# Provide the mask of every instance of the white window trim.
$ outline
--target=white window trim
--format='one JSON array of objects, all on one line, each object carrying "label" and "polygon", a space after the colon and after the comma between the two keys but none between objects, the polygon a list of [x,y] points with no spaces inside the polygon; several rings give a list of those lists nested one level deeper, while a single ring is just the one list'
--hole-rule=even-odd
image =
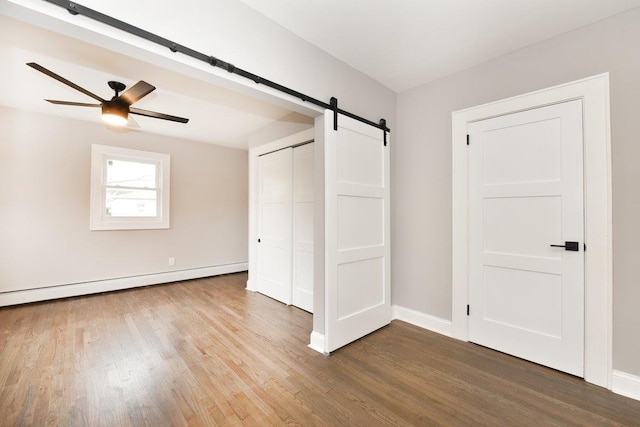
[{"label": "white window trim", "polygon": [[[90,230],[124,230],[147,229],[170,229],[170,156],[165,154],[96,144],[92,144],[91,165],[90,221]],[[158,164],[158,215],[154,217],[108,217],[104,215],[105,209],[104,203],[105,199],[104,192],[105,163],[106,158]]]}]

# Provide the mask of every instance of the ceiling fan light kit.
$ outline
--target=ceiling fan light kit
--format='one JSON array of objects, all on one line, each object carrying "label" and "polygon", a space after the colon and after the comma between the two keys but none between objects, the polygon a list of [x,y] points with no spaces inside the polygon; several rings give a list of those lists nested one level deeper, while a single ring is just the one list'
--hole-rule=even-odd
[{"label": "ceiling fan light kit", "polygon": [[128,109],[126,105],[121,105],[118,103],[109,101],[102,104],[102,113],[101,117],[104,122],[110,125],[118,126],[122,127],[127,125],[128,121]]},{"label": "ceiling fan light kit", "polygon": [[126,87],[123,83],[115,81],[109,81],[108,84],[111,89],[115,91],[115,94],[111,101],[103,102],[101,105],[102,115],[101,117],[104,122],[110,125],[122,127],[126,126],[128,122],[129,106],[124,102],[118,100],[120,92],[124,91]]},{"label": "ceiling fan light kit", "polygon": [[132,104],[138,101],[156,89],[154,86],[142,80],[137,83],[125,91],[126,86],[122,82],[112,81],[108,82],[109,87],[116,93],[110,100],[106,100],[95,94],[83,88],[34,62],[26,63],[26,65],[49,76],[70,87],[100,102],[100,104],[94,104],[44,99],[48,102],[59,105],[86,107],[101,107],[101,117],[107,124],[122,127],[128,124],[128,113],[182,123],[187,123],[190,119],[170,115],[162,113],[134,108],[129,108]]}]

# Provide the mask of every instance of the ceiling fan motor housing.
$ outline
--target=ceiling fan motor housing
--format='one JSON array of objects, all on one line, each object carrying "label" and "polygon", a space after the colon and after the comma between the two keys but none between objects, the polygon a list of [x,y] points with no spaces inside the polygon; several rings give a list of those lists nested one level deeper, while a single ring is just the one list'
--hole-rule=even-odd
[{"label": "ceiling fan motor housing", "polygon": [[129,111],[129,106],[125,103],[119,100],[114,97],[112,100],[102,103],[102,114],[110,114],[122,116],[127,118]]}]

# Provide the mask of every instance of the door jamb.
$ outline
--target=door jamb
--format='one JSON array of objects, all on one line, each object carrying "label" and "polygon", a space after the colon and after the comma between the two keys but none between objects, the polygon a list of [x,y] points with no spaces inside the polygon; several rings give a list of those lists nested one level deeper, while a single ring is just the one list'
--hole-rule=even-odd
[{"label": "door jamb", "polygon": [[610,389],[612,380],[612,221],[611,152],[609,86],[609,73],[599,75],[452,113],[452,325],[452,337],[468,342],[468,319],[467,314],[469,275],[469,164],[467,145],[467,124],[498,116],[576,99],[583,100],[585,215],[585,241],[589,249],[585,253],[585,306],[584,377],[586,381]]}]

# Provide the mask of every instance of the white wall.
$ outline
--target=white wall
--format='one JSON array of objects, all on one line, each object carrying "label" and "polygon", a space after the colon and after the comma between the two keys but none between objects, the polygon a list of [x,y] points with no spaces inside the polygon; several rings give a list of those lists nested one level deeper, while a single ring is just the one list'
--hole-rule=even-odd
[{"label": "white wall", "polygon": [[636,188],[640,178],[640,169],[637,165],[640,154],[639,134],[640,100],[640,8],[628,12],[528,47],[459,73],[399,94],[398,99],[398,121],[393,164],[393,263],[394,304],[447,320],[451,318],[451,112],[610,71],[613,178],[614,334],[613,369],[640,375],[640,311],[637,307],[640,300],[640,276],[637,269],[640,256],[640,191]]},{"label": "white wall", "polygon": [[[116,133],[99,124],[60,118],[0,107],[0,292],[27,289],[188,269],[247,262],[248,182],[247,152],[203,143],[160,136],[142,132]],[[92,143],[171,154],[171,229],[160,230],[89,231],[90,164]],[[168,266],[168,257],[175,257],[176,266]]]}]

